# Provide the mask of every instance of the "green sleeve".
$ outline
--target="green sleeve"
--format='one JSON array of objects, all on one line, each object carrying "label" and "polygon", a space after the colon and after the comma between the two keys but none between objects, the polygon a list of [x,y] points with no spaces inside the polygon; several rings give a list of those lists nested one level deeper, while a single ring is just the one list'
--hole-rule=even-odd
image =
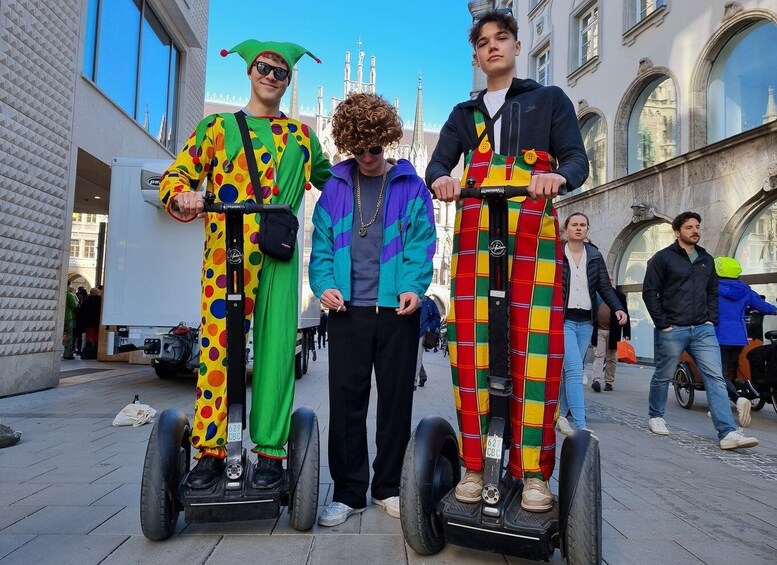
[{"label": "green sleeve", "polygon": [[316,188],[321,189],[326,181],[331,177],[331,164],[322,151],[320,143],[316,135],[311,130],[310,135],[311,159],[311,176],[310,181]]}]

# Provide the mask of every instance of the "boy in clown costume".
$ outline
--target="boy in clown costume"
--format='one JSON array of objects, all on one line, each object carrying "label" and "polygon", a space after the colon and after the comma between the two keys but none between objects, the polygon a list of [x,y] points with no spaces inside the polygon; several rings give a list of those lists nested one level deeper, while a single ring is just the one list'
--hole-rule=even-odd
[{"label": "boy in clown costume", "polygon": [[[548,484],[555,462],[555,424],[564,348],[561,254],[558,223],[552,200],[558,193],[581,185],[587,176],[589,166],[572,102],[559,88],[516,77],[515,60],[522,44],[517,40],[517,24],[512,15],[489,11],[473,24],[469,38],[474,50],[473,60],[486,76],[487,89],[472,100],[456,105],[440,133],[440,139],[426,171],[426,182],[440,201],[458,200],[462,183],[449,176],[463,153],[465,158],[464,184],[472,177],[476,186],[501,185],[528,186],[529,197],[508,200],[508,286],[510,294],[510,370],[514,390],[510,402],[510,424],[512,432],[508,468],[513,477],[524,479],[521,506],[528,511],[547,512],[554,503]],[[466,472],[454,492],[460,502],[475,503],[481,499],[485,440],[489,423],[488,288],[489,203],[467,198],[457,204],[452,261],[452,303],[448,321],[448,341],[459,427],[459,450]],[[554,160],[560,164],[552,170]]]},{"label": "boy in clown costume", "polygon": [[[243,144],[235,115],[230,113],[210,115],[201,121],[160,183],[160,199],[169,213],[177,220],[187,222],[204,216],[203,192],[197,190],[207,177],[207,190],[215,194],[216,202],[238,202],[262,199],[265,204],[289,204],[296,215],[306,189],[322,185],[329,177],[330,164],[323,154],[317,137],[306,125],[285,116],[279,109],[281,99],[290,83],[293,66],[305,54],[316,58],[300,45],[248,40],[221,54],[237,53],[245,60],[251,87],[250,100],[244,109],[258,169],[260,186],[252,186]],[[298,251],[288,263],[261,254],[257,244],[259,215],[244,215],[245,294],[246,298],[245,327],[247,332],[253,316],[255,354],[249,427],[257,462],[253,483],[254,488],[273,488],[281,482],[294,392],[294,362],[298,293]],[[187,481],[190,488],[208,488],[216,482],[224,470],[227,438],[226,375],[226,311],[224,298],[226,282],[225,222],[222,214],[206,214],[205,225],[206,240],[203,258],[200,342],[200,365],[191,442],[198,451],[198,464],[190,471]]]}]

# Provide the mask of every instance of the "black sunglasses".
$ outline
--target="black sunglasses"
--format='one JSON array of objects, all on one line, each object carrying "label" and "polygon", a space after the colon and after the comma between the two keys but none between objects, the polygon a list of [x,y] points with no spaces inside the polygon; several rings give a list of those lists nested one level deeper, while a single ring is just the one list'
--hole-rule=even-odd
[{"label": "black sunglasses", "polygon": [[267,76],[272,70],[275,80],[283,81],[287,79],[289,75],[289,71],[285,68],[273,66],[265,62],[261,61],[256,61],[254,65],[261,76]]},{"label": "black sunglasses", "polygon": [[[372,155],[379,155],[383,150],[383,146],[372,146],[367,151]],[[365,153],[365,149],[360,148],[353,151],[353,156],[361,156]]]}]

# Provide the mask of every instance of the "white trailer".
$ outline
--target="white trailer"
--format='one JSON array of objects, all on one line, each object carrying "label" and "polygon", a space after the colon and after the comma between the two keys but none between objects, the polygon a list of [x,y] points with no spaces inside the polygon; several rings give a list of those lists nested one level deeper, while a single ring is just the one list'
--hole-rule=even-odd
[{"label": "white trailer", "polygon": [[[112,163],[102,324],[116,328],[108,333],[108,352],[112,354],[139,349],[149,356],[158,376],[165,378],[185,370],[190,371],[198,369],[202,253],[204,242],[203,222],[180,223],[171,218],[159,202],[158,187],[163,171],[171,164],[171,160],[149,160],[133,158],[115,158]],[[317,196],[315,189],[306,192],[298,215],[301,227],[298,234],[300,272],[298,326],[295,371],[298,379],[307,371],[309,348],[320,319],[320,302],[311,292],[308,281],[307,268],[310,251],[312,226],[310,219]],[[249,332],[248,349],[252,349],[252,332]],[[249,364],[253,356],[247,351]]]}]

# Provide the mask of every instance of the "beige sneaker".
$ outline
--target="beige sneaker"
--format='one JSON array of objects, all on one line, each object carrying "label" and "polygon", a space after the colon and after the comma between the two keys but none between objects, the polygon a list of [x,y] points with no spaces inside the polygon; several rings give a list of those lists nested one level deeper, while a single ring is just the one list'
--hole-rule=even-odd
[{"label": "beige sneaker", "polygon": [[566,417],[562,416],[559,416],[556,422],[556,427],[559,432],[566,436],[571,435],[574,431],[568,421]]},{"label": "beige sneaker", "polygon": [[524,480],[524,484],[521,502],[521,507],[530,512],[546,512],[552,509],[553,505],[553,498],[547,482],[536,478],[529,478]]},{"label": "beige sneaker", "polygon": [[747,398],[741,397],[737,399],[736,406],[740,426],[744,427],[748,427],[751,422],[751,410],[752,404]]},{"label": "beige sneaker", "polygon": [[459,502],[468,503],[478,503],[481,499],[483,484],[483,471],[477,471],[467,470],[464,476],[455,488],[455,497]]}]

